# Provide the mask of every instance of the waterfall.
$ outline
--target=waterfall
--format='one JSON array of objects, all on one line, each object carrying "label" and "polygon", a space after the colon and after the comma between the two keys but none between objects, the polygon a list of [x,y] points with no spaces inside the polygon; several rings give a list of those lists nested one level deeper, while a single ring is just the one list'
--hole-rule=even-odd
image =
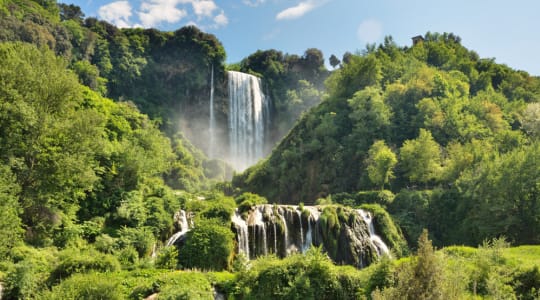
[{"label": "waterfall", "polygon": [[297,213],[299,220],[300,239],[301,244],[300,242],[301,249],[302,249],[304,245],[303,228],[302,217],[302,213],[301,211],[297,209]]},{"label": "waterfall", "polygon": [[238,170],[243,170],[253,164],[258,160],[263,157],[265,126],[269,121],[269,104],[261,89],[261,80],[255,76],[235,71],[228,71],[229,103],[229,137],[230,155],[229,160],[233,166]]},{"label": "waterfall", "polygon": [[377,251],[378,256],[385,254],[383,255],[387,255],[389,254],[389,250],[386,244],[382,240],[375,232],[374,226],[372,220],[371,214],[368,212],[361,209],[356,210],[360,216],[361,216],[368,227],[371,242]]},{"label": "waterfall", "polygon": [[250,256],[249,251],[249,242],[248,227],[246,222],[242,219],[240,214],[239,213],[237,208],[232,218],[232,221],[236,229],[237,240],[238,244],[238,252],[244,254],[248,260]]},{"label": "waterfall", "polygon": [[174,220],[181,226],[180,231],[177,232],[171,236],[168,240],[166,244],[166,246],[170,246],[174,245],[174,243],[182,237],[189,231],[189,227],[186,212],[183,210],[178,211],[180,212],[175,213]]},{"label": "waterfall", "polygon": [[[297,206],[264,204],[252,206],[250,210],[241,213],[237,208],[231,218],[231,227],[236,234],[237,252],[244,254],[246,258],[251,259],[270,254],[274,254],[279,257],[285,257],[296,252],[305,253],[311,246],[322,247],[336,264],[349,264],[361,268],[369,265],[376,256],[389,255],[389,250],[381,238],[376,234],[371,213],[360,209],[354,209],[343,207],[305,206],[301,212]],[[174,216],[180,230],[167,241],[167,246],[175,244],[186,235],[191,225],[185,211],[180,211]],[[339,222],[338,226],[328,227],[327,217],[328,217],[327,208],[333,215],[338,208],[344,216]],[[326,234],[332,229],[333,234]]]},{"label": "waterfall", "polygon": [[214,103],[214,67],[212,63],[211,71],[210,92],[210,105],[209,109],[210,113],[209,134],[209,146],[208,155],[209,159],[214,157],[215,137],[215,124]]},{"label": "waterfall", "polygon": [[283,225],[283,242],[286,255],[287,254],[289,254],[289,243],[288,232],[287,223],[285,218],[281,212],[280,214],[279,212],[278,217]]}]

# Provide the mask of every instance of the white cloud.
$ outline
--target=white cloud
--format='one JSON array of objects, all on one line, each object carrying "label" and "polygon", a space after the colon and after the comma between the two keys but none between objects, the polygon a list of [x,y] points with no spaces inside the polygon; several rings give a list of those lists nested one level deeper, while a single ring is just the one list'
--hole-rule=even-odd
[{"label": "white cloud", "polygon": [[132,10],[131,6],[128,1],[117,1],[101,6],[98,10],[98,16],[102,19],[115,25],[122,28],[131,27],[129,19],[132,14],[131,10]]},{"label": "white cloud", "polygon": [[[138,14],[141,27],[154,27],[162,23],[175,23],[187,18],[187,25],[191,24],[200,23],[200,28],[204,28],[205,24],[213,28],[221,27],[228,24],[228,19],[223,10],[220,9],[214,0],[142,0]],[[188,13],[189,6],[193,9]]]},{"label": "white cloud", "polygon": [[219,27],[226,26],[228,23],[228,19],[224,12],[225,11],[221,11],[221,13],[214,17],[214,21],[217,27]]},{"label": "white cloud", "polygon": [[372,19],[367,19],[369,20],[365,20],[359,25],[357,33],[360,40],[367,43],[374,43],[378,41],[382,36],[383,32],[382,27],[382,23],[376,20]]},{"label": "white cloud", "polygon": [[290,7],[280,12],[276,16],[276,20],[296,19],[301,17],[312,10],[324,4],[330,0],[306,0],[297,4],[296,6]]},{"label": "white cloud", "polygon": [[253,7],[254,7],[258,6],[262,4],[267,0],[243,0],[243,3],[246,5]]},{"label": "white cloud", "polygon": [[214,11],[218,8],[214,1],[206,0],[198,1],[194,0],[196,1],[192,1],[192,3],[193,9],[195,13],[199,18],[204,17],[210,17],[212,16]]},{"label": "white cloud", "polygon": [[304,1],[306,2],[301,2],[297,5],[286,9],[277,14],[276,17],[277,20],[290,19],[295,19],[301,17],[308,12],[315,8],[314,4],[310,1]]},{"label": "white cloud", "polygon": [[143,27],[153,27],[157,25],[162,22],[174,23],[179,21],[183,18],[187,16],[186,10],[177,8],[179,1],[175,0],[149,0],[141,3],[140,10],[138,14]]}]

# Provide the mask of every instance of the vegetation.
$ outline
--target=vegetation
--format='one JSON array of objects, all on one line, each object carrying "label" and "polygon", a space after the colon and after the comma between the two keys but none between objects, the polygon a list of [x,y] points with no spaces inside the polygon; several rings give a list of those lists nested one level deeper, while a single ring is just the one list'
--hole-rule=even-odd
[{"label": "vegetation", "polygon": [[[456,35],[427,33],[423,41],[411,47],[398,47],[389,36],[379,47],[369,46],[363,53],[329,57],[333,72],[326,70],[322,52],[308,48],[302,56],[284,54],[276,50],[257,51],[234,66],[224,66],[225,51],[216,37],[189,26],[173,32],[137,29],[119,29],[108,23],[85,17],[79,7],[48,0],[0,0],[0,241],[0,288],[5,299],[141,299],[153,295],[165,299],[211,299],[216,291],[231,299],[397,299],[537,299],[540,295],[540,188],[540,79],[483,58],[462,46]],[[204,157],[201,141],[187,141],[202,130],[201,119],[207,120],[209,75],[215,73],[217,122],[226,122],[224,72],[228,68],[263,76],[269,96],[274,100],[271,140],[277,140],[296,124],[268,158],[224,183],[231,171],[223,162]],[[314,202],[324,203],[319,220],[325,246],[281,259],[269,256],[250,261],[235,252],[236,240],[230,224],[235,209],[245,216],[255,205],[267,203],[300,204],[300,212]],[[391,258],[376,259],[373,251],[361,250],[354,265],[374,261],[367,269],[339,265],[349,230],[364,230],[366,226],[353,211],[358,208],[370,211],[376,231],[392,250]],[[173,247],[164,244],[178,228],[174,216],[181,208],[188,212],[189,230]]]},{"label": "vegetation", "polygon": [[[531,118],[540,100],[540,79],[480,57],[476,53],[465,48],[456,35],[427,33],[423,42],[410,47],[398,47],[389,36],[379,47],[370,47],[358,55],[350,55],[325,81],[328,96],[300,120],[266,160],[235,176],[232,183],[243,192],[257,193],[267,198],[269,202],[310,204],[329,196],[344,204],[380,203],[395,217],[409,243],[414,246],[423,228],[429,228],[436,245],[466,244],[472,246],[480,244],[484,239],[505,236],[514,244],[538,244],[538,211],[540,170],[537,166],[539,141]],[[396,197],[390,197],[374,192],[386,188]]]}]

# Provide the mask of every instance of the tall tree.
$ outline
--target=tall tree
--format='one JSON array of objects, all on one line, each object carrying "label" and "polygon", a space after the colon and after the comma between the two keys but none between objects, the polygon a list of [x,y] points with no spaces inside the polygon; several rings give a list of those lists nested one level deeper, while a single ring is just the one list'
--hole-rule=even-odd
[{"label": "tall tree", "polygon": [[406,177],[412,182],[423,183],[427,183],[433,180],[437,180],[441,174],[442,167],[441,164],[441,157],[440,146],[433,138],[430,132],[424,129],[420,129],[420,133],[417,139],[405,141],[400,150],[400,155],[401,163],[405,172]]},{"label": "tall tree", "polygon": [[368,175],[371,181],[382,189],[384,189],[384,185],[389,182],[390,179],[394,178],[393,170],[397,162],[397,158],[395,153],[387,146],[383,140],[379,140],[374,143],[370,148],[368,152],[367,167]]}]

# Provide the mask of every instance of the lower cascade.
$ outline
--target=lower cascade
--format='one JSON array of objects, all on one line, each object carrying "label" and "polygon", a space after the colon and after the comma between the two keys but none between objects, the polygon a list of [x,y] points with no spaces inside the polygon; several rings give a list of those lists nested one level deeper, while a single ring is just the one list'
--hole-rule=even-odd
[{"label": "lower cascade", "polygon": [[180,210],[179,212],[175,213],[174,217],[174,221],[175,221],[180,230],[174,234],[167,240],[166,245],[167,246],[172,246],[178,241],[183,239],[188,231],[189,231],[189,226],[187,214],[184,210]]},{"label": "lower cascade", "polygon": [[[353,265],[359,268],[365,267],[382,255],[390,255],[389,249],[382,239],[375,232],[371,213],[360,209],[351,209],[340,207],[275,205],[265,204],[251,207],[247,212],[236,209],[231,219],[231,228],[235,234],[237,253],[242,254],[251,260],[261,256],[272,254],[282,258],[294,253],[304,253],[312,246],[322,247],[337,264],[344,264]],[[177,215],[177,222],[182,223],[181,230],[170,238],[166,245],[176,244],[188,231],[186,213],[182,211]]]}]

